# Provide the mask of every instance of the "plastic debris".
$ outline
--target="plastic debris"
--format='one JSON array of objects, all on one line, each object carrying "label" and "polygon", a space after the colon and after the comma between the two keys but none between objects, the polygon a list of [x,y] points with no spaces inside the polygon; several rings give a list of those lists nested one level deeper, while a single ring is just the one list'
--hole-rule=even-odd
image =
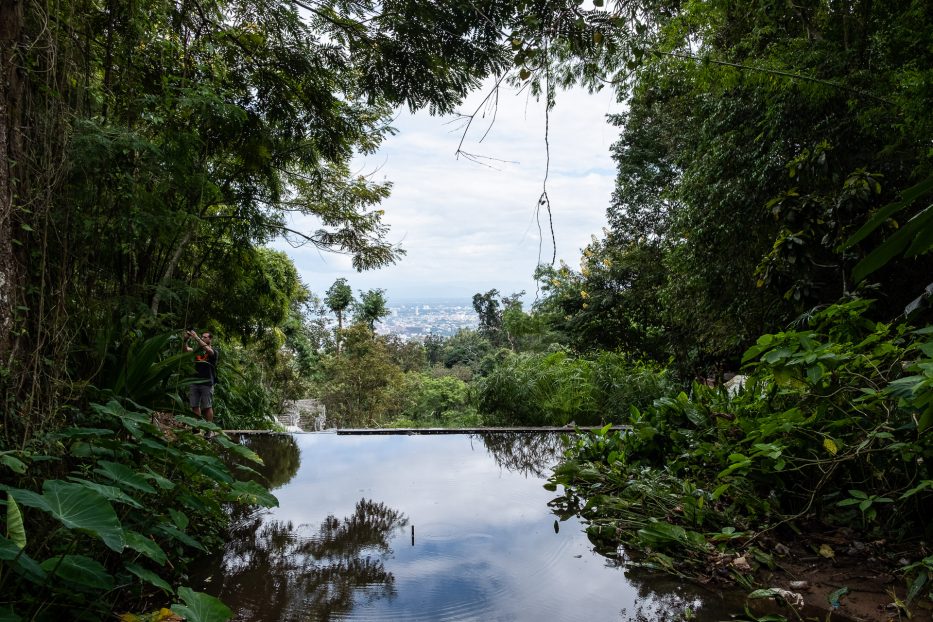
[{"label": "plastic debris", "polygon": [[841,605],[840,601],[841,597],[845,595],[849,592],[849,588],[844,586],[836,590],[828,595],[828,600],[831,606],[835,609],[839,608]]}]

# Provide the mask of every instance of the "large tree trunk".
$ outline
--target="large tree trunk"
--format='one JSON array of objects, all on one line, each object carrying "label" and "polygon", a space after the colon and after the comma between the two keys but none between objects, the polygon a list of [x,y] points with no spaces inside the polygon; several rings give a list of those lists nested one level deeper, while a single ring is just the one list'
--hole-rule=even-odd
[{"label": "large tree trunk", "polygon": [[14,205],[17,192],[17,163],[21,161],[20,109],[22,93],[22,82],[20,78],[17,48],[19,44],[23,26],[23,2],[16,0],[0,0],[0,366],[8,366],[12,343],[12,331],[19,277],[14,256],[13,241]]}]

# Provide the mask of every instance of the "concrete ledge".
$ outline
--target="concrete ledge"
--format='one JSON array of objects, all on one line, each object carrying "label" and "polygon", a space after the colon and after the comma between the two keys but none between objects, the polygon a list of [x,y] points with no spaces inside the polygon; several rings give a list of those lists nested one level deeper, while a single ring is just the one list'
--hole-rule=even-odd
[{"label": "concrete ledge", "polygon": [[[320,432],[311,431],[307,432],[281,432],[270,430],[223,430],[227,434],[325,434],[352,435],[390,435],[443,434],[480,434],[503,433],[572,433],[576,431],[593,431],[600,430],[604,426],[578,426],[576,427],[497,427],[475,428],[342,428],[325,430]],[[609,428],[614,431],[628,430],[631,426],[625,425],[617,425]]]}]

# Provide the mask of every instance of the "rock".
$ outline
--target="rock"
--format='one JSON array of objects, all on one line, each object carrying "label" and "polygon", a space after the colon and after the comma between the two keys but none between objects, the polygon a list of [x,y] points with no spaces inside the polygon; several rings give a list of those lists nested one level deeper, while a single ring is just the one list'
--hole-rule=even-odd
[{"label": "rock", "polygon": [[752,568],[744,556],[735,559],[732,563],[733,567],[734,567],[741,572],[751,572]]},{"label": "rock", "polygon": [[801,594],[794,592],[777,588],[774,590],[787,602],[797,608],[802,608],[805,602],[804,598]]},{"label": "rock", "polygon": [[789,587],[793,590],[801,591],[802,590],[809,590],[809,582],[804,580],[793,581],[789,582]]},{"label": "rock", "polygon": [[290,432],[299,431],[323,431],[326,423],[326,408],[319,400],[305,399],[286,403],[284,407],[284,411],[278,418],[280,423]]},{"label": "rock", "polygon": [[829,545],[824,543],[820,545],[818,553],[821,556],[828,559],[834,559],[835,555],[833,549]]},{"label": "rock", "polygon": [[745,375],[737,374],[725,382],[723,386],[726,390],[729,397],[735,397],[744,387],[747,378]]}]

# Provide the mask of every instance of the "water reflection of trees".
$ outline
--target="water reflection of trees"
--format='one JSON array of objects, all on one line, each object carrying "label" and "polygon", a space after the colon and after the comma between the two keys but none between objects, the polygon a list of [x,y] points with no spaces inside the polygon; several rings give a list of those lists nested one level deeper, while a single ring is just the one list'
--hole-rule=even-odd
[{"label": "water reflection of trees", "polygon": [[[742,607],[741,602],[744,592],[735,592],[739,600],[728,599],[729,593],[709,591],[699,584],[691,584],[678,577],[656,570],[642,564],[644,557],[634,557],[618,544],[614,527],[596,528],[592,526],[585,531],[594,552],[602,556],[607,567],[618,569],[624,573],[628,584],[637,591],[634,607],[620,611],[619,622],[678,622],[687,618],[699,622],[712,622],[729,618]],[[547,503],[551,511],[561,522],[575,516],[585,525],[587,521],[580,514],[584,500],[571,491],[565,490],[564,494],[558,496]]]},{"label": "water reflection of trees", "polygon": [[644,567],[629,565],[620,561],[615,565],[624,567],[624,573],[628,583],[635,588],[637,595],[634,606],[620,611],[620,622],[677,622],[688,619],[698,622],[711,622],[736,618],[736,613],[742,611],[745,593],[743,590],[715,592],[697,584],[693,584],[671,575],[650,570]]},{"label": "water reflection of trees", "polygon": [[524,475],[544,478],[550,476],[550,470],[562,454],[564,444],[560,434],[548,433],[494,432],[478,434],[498,466]]},{"label": "water reflection of trees", "polygon": [[263,459],[263,465],[242,461],[245,465],[257,471],[264,478],[263,483],[271,489],[278,488],[288,483],[297,473],[300,463],[300,452],[296,439],[290,435],[251,434],[240,437],[239,442],[258,454]]},{"label": "water reflection of trees", "polygon": [[238,619],[273,621],[295,619],[327,619],[351,611],[356,595],[373,599],[391,597],[396,594],[394,576],[384,568],[384,558],[392,552],[388,543],[393,532],[407,525],[409,521],[403,514],[380,503],[362,498],[351,516],[340,519],[330,515],[314,530],[308,525],[295,526],[292,522],[266,521],[260,516],[241,522],[231,539],[213,575],[223,577],[222,587],[213,586],[213,592],[239,612]]}]

